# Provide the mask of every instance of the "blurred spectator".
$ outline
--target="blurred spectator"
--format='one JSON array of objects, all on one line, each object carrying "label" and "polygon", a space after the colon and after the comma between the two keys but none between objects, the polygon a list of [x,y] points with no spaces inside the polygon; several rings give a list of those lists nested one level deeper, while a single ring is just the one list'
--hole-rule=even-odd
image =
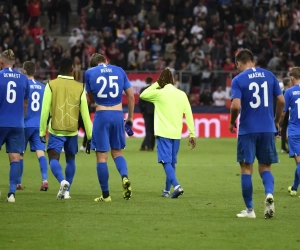
[{"label": "blurred spectator", "polygon": [[210,88],[205,88],[201,94],[200,97],[199,102],[201,106],[212,106],[213,104],[213,100],[212,95],[209,89]]},{"label": "blurred spectator", "polygon": [[224,91],[223,90],[222,86],[219,86],[216,91],[214,91],[212,96],[214,103],[214,105],[219,107],[224,106],[225,106],[226,96],[226,92]]},{"label": "blurred spectator", "polygon": [[48,25],[48,29],[51,30],[52,30],[53,26],[57,25],[56,24],[57,18],[57,12],[56,14],[57,8],[57,0],[48,0],[47,7],[47,13],[49,22]]},{"label": "blurred spectator", "polygon": [[58,9],[60,13],[60,17],[61,33],[63,35],[68,32],[69,28],[69,13],[71,13],[71,6],[69,1],[67,0],[60,0],[58,4]]},{"label": "blurred spectator", "polygon": [[38,22],[40,15],[40,10],[41,4],[39,0],[30,0],[28,4],[28,11],[30,19],[30,27],[35,27],[36,22]]}]

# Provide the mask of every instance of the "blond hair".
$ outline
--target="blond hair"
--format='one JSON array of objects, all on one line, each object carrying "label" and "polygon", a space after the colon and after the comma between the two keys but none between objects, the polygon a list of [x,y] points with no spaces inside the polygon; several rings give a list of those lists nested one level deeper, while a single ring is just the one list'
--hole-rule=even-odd
[{"label": "blond hair", "polygon": [[5,50],[4,53],[3,51],[0,57],[4,62],[5,64],[12,65],[15,63],[15,57],[14,53],[11,49],[7,49],[9,50]]},{"label": "blond hair", "polygon": [[289,75],[290,77],[294,77],[295,79],[300,80],[300,67],[294,67],[290,70]]},{"label": "blond hair", "polygon": [[89,63],[91,68],[92,67],[98,66],[98,64],[102,63],[106,63],[107,61],[104,55],[97,53],[95,53],[91,56],[90,61]]}]

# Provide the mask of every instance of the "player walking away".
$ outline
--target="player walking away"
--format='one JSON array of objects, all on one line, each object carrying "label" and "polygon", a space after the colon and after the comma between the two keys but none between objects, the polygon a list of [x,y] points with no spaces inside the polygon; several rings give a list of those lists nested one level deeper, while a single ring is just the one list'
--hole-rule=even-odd
[{"label": "player walking away", "polygon": [[[146,135],[141,146],[140,150],[143,151],[147,150],[148,151],[153,151],[154,149],[155,144],[154,127],[154,104],[150,102],[145,101],[140,98],[139,101],[139,106],[140,110],[143,115],[145,126]],[[141,89],[140,93],[142,93],[146,88],[150,87],[153,81],[152,77],[147,77],[146,80],[147,86]]]},{"label": "player walking away", "polygon": [[[26,61],[23,65],[23,72],[29,78],[30,92],[28,102],[28,106],[27,113],[25,119],[25,136],[24,151],[26,151],[27,145],[29,141],[30,147],[31,152],[36,152],[37,157],[39,162],[42,179],[42,183],[40,191],[48,191],[48,183],[47,179],[48,173],[48,166],[46,158],[44,153],[45,151],[45,144],[41,142],[39,135],[39,131],[41,111],[42,102],[45,88],[45,85],[35,80],[34,76],[36,68],[34,63],[30,61]],[[21,154],[20,167],[20,176],[18,182],[17,190],[22,190],[22,176],[24,167],[23,158],[23,154]]]},{"label": "player walking away", "polygon": [[123,197],[127,200],[131,198],[132,191],[130,182],[128,178],[128,173],[126,160],[122,155],[122,151],[125,147],[125,136],[124,119],[122,105],[122,92],[124,90],[128,98],[128,117],[126,122],[132,125],[134,106],[134,94],[130,83],[123,69],[119,67],[107,64],[106,58],[102,54],[94,53],[90,59],[93,63],[97,62],[97,66],[86,71],[85,80],[86,78],[86,90],[88,93],[90,100],[96,104],[96,111],[94,119],[92,140],[90,148],[96,151],[97,163],[97,170],[98,178],[102,191],[102,196],[94,200],[97,202],[110,202],[111,200],[108,183],[109,176],[107,162],[108,152],[111,148],[111,154],[122,179],[123,193]]},{"label": "player walking away", "polygon": [[[60,63],[60,75],[55,79],[49,82],[46,86],[43,100],[40,127],[40,136],[42,141],[45,141],[47,122],[50,113],[51,117],[48,127],[49,134],[48,149],[48,154],[51,171],[61,185],[56,199],[67,199],[71,198],[69,193],[75,173],[75,156],[78,151],[78,125],[79,111],[81,114],[84,122],[85,130],[87,134],[87,137],[90,141],[92,132],[91,123],[88,110],[88,106],[83,84],[74,80],[74,78],[70,76],[72,73],[72,60],[69,58],[63,58]],[[62,168],[59,162],[60,154],[64,146],[66,161],[65,178],[62,172]]]},{"label": "player walking away", "polygon": [[[252,179],[253,165],[255,157],[258,159],[259,171],[261,177],[265,188],[265,209],[264,214],[266,219],[274,217],[274,179],[271,170],[271,164],[278,162],[278,157],[275,145],[275,134],[279,126],[279,122],[284,106],[284,99],[277,78],[270,72],[261,68],[255,68],[254,58],[252,52],[246,49],[242,49],[236,56],[236,66],[238,70],[242,72],[233,79],[231,90],[232,95],[231,98],[232,102],[231,107],[231,119],[229,128],[232,133],[235,133],[235,123],[240,112],[240,121],[237,150],[237,160],[240,164],[241,168],[241,179],[242,193],[246,207],[247,208],[237,215],[237,217],[248,218],[256,218],[254,210],[252,198],[253,189],[252,186]],[[276,115],[274,124],[274,111],[273,107],[274,99],[277,99]]]},{"label": "player walking away", "polygon": [[164,191],[163,189],[162,197],[169,197],[171,185],[175,186],[171,198],[177,198],[184,193],[184,191],[177,180],[175,172],[175,166],[177,162],[177,156],[179,149],[182,132],[182,119],[184,113],[190,134],[189,142],[189,146],[191,145],[193,149],[196,145],[193,116],[192,114],[191,107],[186,94],[182,91],[177,89],[174,85],[172,74],[169,69],[164,69],[160,75],[158,80],[152,85],[141,93],[140,98],[155,104],[155,116],[154,129],[157,140],[157,146],[158,162],[163,165],[166,175],[166,185]]},{"label": "player walking away", "polygon": [[[281,153],[289,153],[287,146],[287,131],[289,116],[289,110],[286,110],[285,113],[285,115],[281,124]],[[285,91],[290,88],[291,82],[291,81],[290,77],[285,77],[283,80],[284,89],[283,94],[285,94]]]},{"label": "player walking away", "polygon": [[290,70],[289,74],[291,82],[291,88],[287,89],[284,95],[285,101],[285,105],[283,113],[281,119],[283,120],[285,117],[287,112],[289,111],[288,132],[288,136],[289,154],[290,158],[294,158],[296,163],[296,167],[294,181],[293,185],[288,187],[288,190],[291,196],[296,196],[298,187],[300,182],[300,123],[300,67],[295,67]]},{"label": "player walking away", "polygon": [[15,202],[15,194],[20,173],[20,154],[23,153],[24,141],[24,115],[26,115],[27,106],[29,94],[29,86],[27,77],[19,72],[13,69],[13,66],[15,62],[15,57],[13,51],[9,49],[4,51],[0,56],[0,65],[3,70],[0,71],[0,145],[0,149],[3,144],[6,144],[6,152],[8,153],[10,164],[9,180],[10,184],[9,191],[7,197],[7,202]]}]

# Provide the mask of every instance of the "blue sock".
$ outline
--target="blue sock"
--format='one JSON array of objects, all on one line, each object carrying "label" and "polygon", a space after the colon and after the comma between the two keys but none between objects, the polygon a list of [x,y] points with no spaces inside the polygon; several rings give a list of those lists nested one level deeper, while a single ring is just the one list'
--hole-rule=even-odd
[{"label": "blue sock", "polygon": [[51,159],[50,162],[50,167],[53,174],[55,176],[59,183],[64,180],[65,180],[65,179],[62,172],[62,168],[58,160],[56,159]]},{"label": "blue sock", "polygon": [[298,173],[299,169],[299,163],[297,163],[297,166],[295,170],[294,179],[294,184],[292,186],[292,190],[297,191],[299,184],[299,177]]},{"label": "blue sock", "polygon": [[76,169],[75,160],[75,158],[66,158],[66,164],[67,162],[65,170],[66,182],[67,180],[70,184],[69,189],[68,187],[68,191],[70,191],[70,188],[73,181]]},{"label": "blue sock", "polygon": [[47,180],[48,176],[48,165],[47,160],[45,156],[41,156],[38,160],[39,160],[41,175],[42,175],[42,181]]},{"label": "blue sock", "polygon": [[24,168],[24,164],[23,159],[20,159],[20,162],[19,175],[17,183],[18,182],[17,184],[21,184],[22,182],[22,177]]},{"label": "blue sock", "polygon": [[106,162],[99,162],[101,163],[97,163],[97,172],[99,183],[100,184],[104,199],[105,197],[106,199],[109,195],[108,191],[109,191],[108,181],[109,177],[108,167]]},{"label": "blue sock", "polygon": [[265,189],[265,195],[269,194],[273,194],[274,192],[274,178],[271,172],[269,171],[265,171],[261,173],[261,178],[262,178]]},{"label": "blue sock", "polygon": [[16,191],[17,186],[19,177],[20,175],[20,163],[18,162],[11,162],[10,165],[10,175],[9,173],[10,180],[10,184],[9,193],[15,193]]},{"label": "blue sock", "polygon": [[[171,183],[169,179],[166,177],[166,182],[165,191],[170,191],[171,187]],[[172,163],[172,166],[175,172],[176,172],[176,164],[174,163]]]},{"label": "blue sock", "polygon": [[245,204],[248,209],[249,209],[253,208],[252,193],[253,193],[252,180],[252,176],[249,174],[242,174],[241,177],[241,181],[242,193]]},{"label": "blue sock", "polygon": [[121,177],[123,178],[124,177],[128,177],[128,175],[127,164],[125,158],[123,156],[119,156],[114,159],[115,163],[116,166],[119,172]]},{"label": "blue sock", "polygon": [[167,178],[174,187],[178,186],[179,184],[176,177],[175,170],[172,165],[171,163],[165,163],[163,164],[164,168]]}]

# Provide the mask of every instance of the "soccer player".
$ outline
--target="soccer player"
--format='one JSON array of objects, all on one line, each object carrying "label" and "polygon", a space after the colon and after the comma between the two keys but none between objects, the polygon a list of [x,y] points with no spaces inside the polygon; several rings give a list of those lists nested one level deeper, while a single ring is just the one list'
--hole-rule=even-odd
[{"label": "soccer player", "polygon": [[141,99],[154,103],[155,107],[155,114],[154,129],[157,140],[157,146],[158,162],[163,165],[166,175],[166,185],[164,191],[163,189],[162,197],[169,197],[171,185],[174,185],[174,191],[171,196],[171,198],[177,198],[185,192],[180,185],[176,177],[175,170],[182,132],[182,119],[184,113],[190,134],[189,143],[189,147],[191,144],[192,150],[196,145],[193,117],[190,104],[186,94],[182,91],[174,87],[173,77],[171,71],[168,69],[164,69],[160,75],[158,80],[139,95]]},{"label": "soccer player", "polygon": [[[28,101],[28,106],[27,113],[25,119],[25,138],[24,151],[26,151],[27,145],[29,141],[30,147],[31,152],[36,152],[37,157],[39,162],[42,179],[42,183],[40,191],[48,191],[48,180],[47,182],[48,171],[47,166],[48,168],[47,160],[44,153],[45,151],[45,144],[41,142],[39,135],[39,131],[41,110],[42,103],[45,87],[45,85],[35,80],[34,76],[36,68],[34,63],[30,61],[26,61],[23,65],[23,73],[28,77],[30,86],[30,93]],[[22,177],[24,165],[23,158],[23,154],[21,154],[20,167],[20,176],[18,182],[17,190],[22,190]]]},{"label": "soccer player", "polygon": [[[59,71],[60,73],[56,79],[50,81],[46,86],[43,99],[40,126],[40,136],[42,141],[45,141],[47,122],[49,114],[51,114],[51,118],[48,127],[49,134],[48,149],[48,154],[51,171],[61,185],[56,199],[67,199],[71,198],[69,193],[75,173],[75,156],[78,151],[78,124],[79,112],[81,113],[83,120],[88,140],[90,140],[92,134],[91,121],[89,116],[87,100],[83,84],[74,80],[74,78],[70,76],[72,73],[72,60],[69,58],[63,58],[60,63]],[[62,172],[62,168],[59,162],[60,154],[64,146],[66,161],[65,178]]]},{"label": "soccer player", "polygon": [[13,66],[15,62],[15,57],[13,51],[9,49],[4,51],[0,56],[0,66],[3,70],[0,71],[0,141],[0,149],[3,144],[6,144],[6,152],[8,153],[10,164],[10,170],[9,179],[10,185],[7,197],[7,202],[15,202],[15,194],[18,182],[20,171],[20,154],[23,153],[24,141],[25,136],[24,133],[24,116],[26,112],[29,94],[29,86],[27,77],[19,72],[13,69]]},{"label": "soccer player", "polygon": [[111,149],[111,154],[122,179],[123,193],[123,198],[127,200],[131,198],[132,191],[130,182],[128,176],[127,164],[125,159],[122,155],[122,151],[125,147],[125,136],[124,119],[122,105],[122,92],[124,90],[128,98],[128,117],[125,123],[132,124],[134,105],[134,94],[130,83],[123,69],[119,67],[107,64],[106,58],[102,54],[94,53],[91,58],[91,65],[97,63],[98,66],[92,68],[86,71],[85,80],[86,78],[86,90],[91,101],[96,104],[96,111],[94,119],[92,140],[91,145],[91,149],[96,151],[97,163],[97,170],[98,178],[102,191],[102,196],[94,200],[97,202],[110,202],[111,200],[108,183],[109,176],[107,163],[108,153]]},{"label": "soccer player", "polygon": [[[242,211],[236,216],[242,218],[256,218],[252,198],[253,189],[252,186],[252,180],[253,164],[256,156],[258,160],[258,165],[259,173],[262,179],[265,190],[265,206],[264,215],[266,219],[274,217],[274,178],[271,172],[271,164],[278,162],[278,157],[275,145],[275,139],[276,127],[279,128],[279,122],[284,106],[284,99],[277,79],[272,73],[264,69],[255,67],[254,58],[252,52],[246,49],[242,49],[236,56],[236,67],[241,73],[232,79],[231,94],[231,117],[229,129],[232,133],[236,133],[235,128],[236,120],[240,112],[240,122],[238,134],[237,157],[237,162],[239,162],[241,169],[241,179],[242,193],[247,210]],[[277,103],[275,121],[273,107],[274,99],[277,99]]]},{"label": "soccer player", "polygon": [[282,115],[281,120],[285,118],[287,112],[289,111],[288,132],[288,138],[289,154],[290,158],[294,158],[296,163],[296,168],[294,177],[294,181],[293,185],[288,187],[288,190],[291,196],[296,196],[298,187],[300,182],[300,67],[295,67],[290,70],[289,75],[291,82],[291,88],[286,90],[284,96],[285,100],[285,104],[284,111]]}]

